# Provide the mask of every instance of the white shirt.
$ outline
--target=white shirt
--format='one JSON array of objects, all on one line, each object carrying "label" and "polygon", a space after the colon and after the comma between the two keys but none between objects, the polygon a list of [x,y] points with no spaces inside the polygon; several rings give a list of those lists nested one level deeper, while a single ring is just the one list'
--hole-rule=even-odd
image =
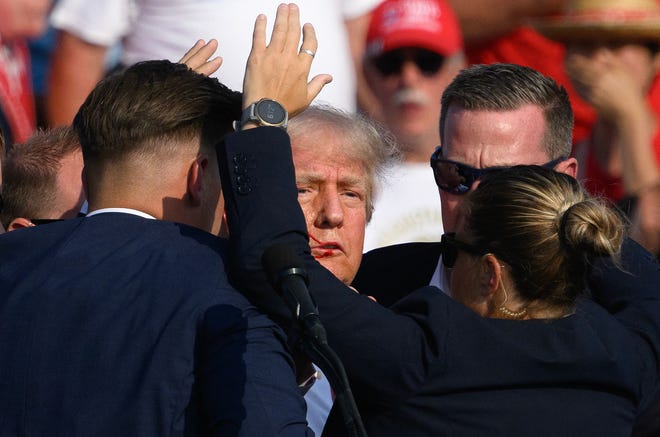
[{"label": "white shirt", "polygon": [[316,436],[321,436],[323,428],[333,404],[331,388],[328,380],[316,365],[314,365],[318,376],[311,388],[305,393],[304,398],[307,404],[307,420],[309,428],[313,430]]},{"label": "white shirt", "polygon": [[383,183],[379,185],[374,204],[374,213],[372,219],[366,228],[364,248],[364,252],[380,247],[409,242],[432,242],[439,241],[443,233],[441,209],[439,193],[435,183],[432,170],[428,164],[418,163],[402,163],[395,166]]},{"label": "white shirt", "polygon": [[442,255],[441,255],[429,285],[437,287],[441,290],[447,295],[451,297],[451,292],[449,284],[449,273],[442,263]]},{"label": "white shirt", "polygon": [[[51,20],[54,27],[65,30],[90,43],[110,47],[122,42],[121,63],[128,66],[138,61],[153,59],[168,59],[174,62],[178,61],[197,39],[217,39],[219,43],[219,53],[223,58],[223,65],[214,76],[231,89],[241,90],[246,62],[251,46],[253,25],[258,14],[263,12],[268,18],[269,36],[273,24],[277,6],[281,1],[267,0],[60,0],[55,6]],[[356,81],[344,20],[361,16],[371,11],[382,0],[298,0],[302,23],[309,22],[313,24],[319,41],[319,47],[313,63],[310,77],[320,73],[329,73],[334,77],[333,82],[324,88],[317,99],[348,111],[355,111]]]},{"label": "white shirt", "polygon": [[105,213],[121,213],[134,215],[149,219],[156,219],[156,218],[148,214],[141,211],[127,208],[103,208],[88,213],[85,217],[89,217]]}]

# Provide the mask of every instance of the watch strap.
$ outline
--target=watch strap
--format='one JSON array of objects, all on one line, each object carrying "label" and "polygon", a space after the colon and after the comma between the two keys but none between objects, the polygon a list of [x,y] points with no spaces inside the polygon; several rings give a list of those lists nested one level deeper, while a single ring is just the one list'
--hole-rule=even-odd
[{"label": "watch strap", "polygon": [[[242,111],[241,120],[235,123],[234,127],[236,131],[241,131],[247,123],[252,122],[260,126],[270,126],[279,127],[286,131],[288,123],[288,113],[280,103],[271,99],[262,99],[257,102],[252,103]],[[281,121],[275,122],[266,119],[260,115],[257,107],[264,104],[275,105],[279,108],[276,108],[283,113],[283,117]]]}]

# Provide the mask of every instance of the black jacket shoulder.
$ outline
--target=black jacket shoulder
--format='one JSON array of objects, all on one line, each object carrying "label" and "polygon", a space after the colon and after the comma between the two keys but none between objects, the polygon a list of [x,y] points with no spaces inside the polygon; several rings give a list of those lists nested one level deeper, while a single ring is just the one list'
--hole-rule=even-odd
[{"label": "black jacket shoulder", "polygon": [[372,250],[364,255],[355,279],[352,284],[360,293],[372,296],[382,305],[389,306],[407,295],[416,289],[428,285],[437,266],[441,250],[441,246],[439,242],[431,243],[407,243],[389,246]]}]

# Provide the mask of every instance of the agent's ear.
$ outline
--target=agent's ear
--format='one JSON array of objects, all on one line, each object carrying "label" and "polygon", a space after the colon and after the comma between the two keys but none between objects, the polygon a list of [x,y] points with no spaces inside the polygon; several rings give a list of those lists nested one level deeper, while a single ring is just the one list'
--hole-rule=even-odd
[{"label": "agent's ear", "polygon": [[577,178],[578,168],[578,163],[577,159],[573,157],[570,157],[563,161],[562,161],[555,166],[555,171],[566,174],[574,178]]},{"label": "agent's ear", "polygon": [[480,291],[483,297],[493,297],[499,286],[502,273],[502,268],[499,261],[495,255],[488,253],[481,258],[480,267],[480,279],[479,283]]},{"label": "agent's ear", "polygon": [[223,212],[222,217],[220,229],[218,235],[220,237],[225,238],[229,238],[229,227],[227,221],[226,212]]},{"label": "agent's ear", "polygon": [[17,217],[10,222],[7,228],[7,232],[12,231],[19,229],[35,226],[29,219],[21,217]]},{"label": "agent's ear", "polygon": [[208,157],[203,154],[199,154],[195,160],[191,164],[188,172],[187,189],[187,193],[190,200],[194,206],[199,206],[201,203],[202,195],[204,187],[204,173],[207,169],[209,162]]}]

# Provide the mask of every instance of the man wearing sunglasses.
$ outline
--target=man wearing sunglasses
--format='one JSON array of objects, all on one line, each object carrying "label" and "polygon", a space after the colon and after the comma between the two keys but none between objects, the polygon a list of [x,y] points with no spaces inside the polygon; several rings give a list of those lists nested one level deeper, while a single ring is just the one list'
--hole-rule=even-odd
[{"label": "man wearing sunglasses", "polygon": [[[437,147],[429,159],[440,195],[444,232],[455,232],[461,204],[465,194],[476,187],[481,176],[488,172],[518,164],[538,164],[576,177],[578,164],[575,158],[570,157],[573,114],[566,91],[554,81],[529,68],[510,64],[473,65],[459,73],[443,93],[440,120],[440,133],[443,147]],[[441,262],[441,243],[417,243],[390,247],[372,251],[365,256],[353,285],[360,291],[374,296],[385,305],[395,302],[410,291],[425,285],[435,285],[450,295],[450,285],[446,270]],[[410,258],[414,263],[401,262]]]},{"label": "man wearing sunglasses", "polygon": [[365,77],[382,111],[382,121],[391,130],[401,147],[403,162],[395,168],[376,200],[374,217],[366,231],[365,250],[397,243],[415,241],[434,241],[437,235],[442,233],[442,218],[437,196],[428,167],[428,158],[439,142],[437,122],[440,116],[440,103],[442,92],[461,68],[465,66],[461,33],[458,22],[449,5],[443,0],[386,0],[373,12],[367,36],[365,67]]},{"label": "man wearing sunglasses", "polygon": [[[422,243],[393,246],[373,251],[365,255],[353,285],[361,292],[376,297],[381,304],[389,306],[418,288],[427,285],[434,285],[450,295],[451,286],[447,272],[452,268],[459,250],[470,252],[471,248],[463,245],[453,238],[462,201],[467,193],[475,188],[484,174],[517,164],[538,164],[575,177],[578,170],[578,162],[570,156],[573,115],[566,91],[552,80],[529,68],[508,64],[474,65],[461,72],[447,88],[443,95],[440,128],[442,143],[431,156],[430,163],[440,195],[445,234],[442,243]],[[617,279],[603,281],[604,276],[593,275],[588,278],[591,285],[613,291],[622,283]],[[660,404],[656,402],[653,409],[657,410]]]},{"label": "man wearing sunglasses", "polygon": [[[241,116],[240,96],[215,80],[192,71],[188,66],[164,61],[140,62],[98,84],[77,113],[73,124],[84,153],[85,190],[91,212],[85,217],[8,233],[0,237],[0,381],[0,435],[85,436],[89,435],[160,436],[230,435],[253,436],[314,435],[305,422],[305,405],[295,381],[294,364],[287,351],[283,332],[230,285],[225,270],[227,241],[216,237],[223,209],[220,180],[214,144],[232,129],[232,122]],[[274,35],[264,52],[279,58],[285,37],[299,41],[298,9],[280,6],[274,28],[292,28]],[[303,50],[316,51],[313,28],[305,27]],[[233,163],[239,172],[251,167],[250,155],[244,155]],[[260,16],[255,34],[265,39],[266,21]],[[312,58],[303,52],[299,61],[308,68]]]},{"label": "man wearing sunglasses", "polygon": [[[265,282],[264,271],[260,269],[264,250],[283,243],[303,260],[282,256],[282,266],[268,265],[272,282],[278,283],[277,275],[301,266],[308,271],[310,292],[316,299],[321,317],[327,329],[329,342],[341,358],[351,380],[352,390],[367,428],[374,435],[422,435],[447,434],[528,435],[533,428],[540,435],[558,435],[566,422],[561,414],[548,420],[547,411],[554,411],[550,405],[530,403],[521,393],[526,385],[504,387],[501,380],[487,386],[492,402],[475,402],[474,390],[464,390],[461,384],[472,377],[459,374],[459,384],[441,388],[448,363],[464,349],[469,356],[472,347],[498,348],[481,338],[478,345],[447,328],[462,316],[447,310],[448,299],[436,287],[427,287],[432,275],[424,276],[424,263],[431,259],[431,274],[438,264],[440,243],[410,245],[417,248],[373,274],[396,280],[405,287],[416,281],[422,283],[414,294],[389,309],[353,292],[311,257],[304,215],[296,199],[295,171],[288,136],[278,128],[257,127],[227,136],[217,148],[231,238],[232,276],[246,294],[271,314],[285,318],[291,313]],[[540,117],[533,118],[534,110],[522,120],[542,122],[520,139],[510,120],[489,126],[499,135],[468,146],[478,148],[502,148],[533,163],[544,164],[555,157],[532,153],[524,147],[546,141],[544,113],[563,108],[568,120],[558,116],[549,121],[550,125],[567,122],[566,129],[571,130],[571,107],[556,103],[569,102],[563,93],[546,107],[543,99],[529,103],[530,96],[548,91],[538,81],[519,97],[524,109],[538,105]],[[638,288],[653,295],[660,271],[640,247],[630,244],[633,258],[624,255],[623,266],[635,276],[610,268],[608,279],[600,278],[600,292],[616,296]],[[462,162],[455,147],[448,156],[451,161],[477,168],[513,165],[500,154],[489,155],[485,149],[476,155],[464,155],[476,161]],[[258,181],[247,194],[243,188],[244,173],[234,165],[236,159],[247,152],[256,158],[248,176]],[[513,66],[513,75],[502,72],[502,83],[489,79],[482,82],[506,88],[512,83],[526,84],[532,72]],[[305,90],[314,85],[314,80],[309,84],[304,80],[296,92],[260,88],[274,98],[305,95]],[[448,236],[444,238],[454,249],[483,254],[482,248]],[[344,428],[338,429],[337,414],[332,414],[323,435],[346,435]],[[478,109],[473,112],[515,112],[520,106],[504,98],[503,109]],[[466,364],[469,368],[489,372],[489,362],[474,360]],[[556,170],[569,171],[577,165],[568,157],[554,166]],[[267,74],[288,74],[287,66],[277,62]],[[491,426],[473,426],[474,416],[489,417]],[[477,128],[478,120],[471,120],[461,133],[466,135]],[[260,77],[253,72],[256,62],[249,62],[246,77]],[[297,106],[285,100],[284,105],[292,114],[300,110]],[[442,139],[459,139],[459,133],[448,130]],[[283,83],[266,75],[262,80],[268,83]],[[450,402],[442,402],[446,392],[455,394]],[[502,415],[497,412],[500,407],[511,410]],[[501,330],[506,333],[509,324],[501,323]],[[536,138],[536,143],[515,141]],[[540,417],[549,428],[538,426]],[[525,124],[514,126],[524,132]],[[258,60],[259,52],[253,51],[252,56]],[[501,395],[503,387],[511,395]],[[563,147],[570,148],[570,137]],[[454,194],[459,201],[465,196]],[[470,310],[457,308],[463,314]],[[590,403],[587,408],[599,408]]]}]

